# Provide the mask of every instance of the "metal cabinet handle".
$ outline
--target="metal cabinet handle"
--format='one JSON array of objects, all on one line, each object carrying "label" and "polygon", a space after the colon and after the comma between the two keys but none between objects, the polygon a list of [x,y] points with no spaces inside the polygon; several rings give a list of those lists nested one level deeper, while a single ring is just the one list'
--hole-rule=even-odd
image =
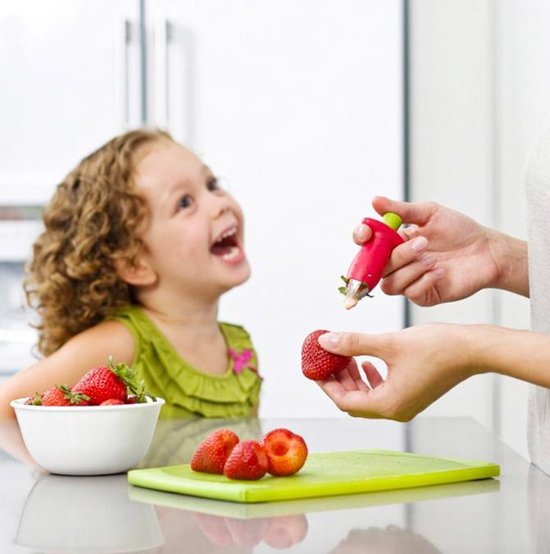
[{"label": "metal cabinet handle", "polygon": [[157,51],[156,62],[156,69],[157,67],[155,82],[157,83],[156,108],[157,121],[160,126],[169,129],[171,122],[171,87],[173,85],[170,72],[171,58],[171,46],[173,39],[173,25],[169,19],[162,19],[157,26],[157,34],[156,47]]},{"label": "metal cabinet handle", "polygon": [[121,128],[125,131],[130,125],[130,45],[132,41],[132,22],[128,19],[124,19],[121,23],[119,30],[119,37],[117,41],[116,67],[115,84],[117,88],[116,98],[117,100],[116,105],[117,119]]},{"label": "metal cabinet handle", "polygon": [[130,106],[131,102],[130,97],[130,46],[133,40],[132,23],[129,19],[124,19],[118,25],[115,59],[115,109],[118,126],[123,130],[130,128]]}]

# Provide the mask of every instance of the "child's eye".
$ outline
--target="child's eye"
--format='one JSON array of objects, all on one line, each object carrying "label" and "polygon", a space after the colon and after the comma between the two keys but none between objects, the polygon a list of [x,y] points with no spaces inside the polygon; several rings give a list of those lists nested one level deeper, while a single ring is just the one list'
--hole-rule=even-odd
[{"label": "child's eye", "polygon": [[213,177],[207,183],[207,190],[212,191],[219,190],[221,189],[220,184],[217,178]]},{"label": "child's eye", "polygon": [[178,209],[184,209],[190,207],[193,203],[193,198],[191,195],[187,194],[180,198],[180,199],[178,203]]}]

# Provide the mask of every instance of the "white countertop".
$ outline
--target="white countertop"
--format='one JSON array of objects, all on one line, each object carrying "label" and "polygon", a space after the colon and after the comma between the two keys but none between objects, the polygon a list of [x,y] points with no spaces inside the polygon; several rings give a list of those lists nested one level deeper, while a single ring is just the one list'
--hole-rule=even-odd
[{"label": "white countertop", "polygon": [[[471,418],[418,418],[409,424],[348,418],[248,420],[225,422],[243,438],[257,438],[260,433],[283,425],[304,436],[312,452],[374,448],[398,450],[447,457],[495,462],[501,465],[500,478],[412,489],[253,505],[247,505],[189,497],[127,486],[126,475],[99,477],[62,477],[40,472],[0,450],[0,552],[128,552],[251,553],[295,552],[317,554],[326,552],[344,554],[372,552],[381,553],[521,553],[550,551],[548,524],[550,520],[550,479]],[[191,421],[160,421],[151,448],[140,466],[153,467],[187,462],[197,443],[213,429],[221,426],[219,420],[195,420]]]}]

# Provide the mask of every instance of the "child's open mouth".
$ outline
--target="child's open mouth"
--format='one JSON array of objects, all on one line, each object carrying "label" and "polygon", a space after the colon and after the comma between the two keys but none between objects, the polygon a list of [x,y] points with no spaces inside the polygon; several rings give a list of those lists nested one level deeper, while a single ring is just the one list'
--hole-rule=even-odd
[{"label": "child's open mouth", "polygon": [[224,261],[237,261],[244,256],[237,237],[237,227],[231,227],[231,228],[223,232],[217,240],[213,244],[210,249],[210,250],[213,255],[221,257]]}]

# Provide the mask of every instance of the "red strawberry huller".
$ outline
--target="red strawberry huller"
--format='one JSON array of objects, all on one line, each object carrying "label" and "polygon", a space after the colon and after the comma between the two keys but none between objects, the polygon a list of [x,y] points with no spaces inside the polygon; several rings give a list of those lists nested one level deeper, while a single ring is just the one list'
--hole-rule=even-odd
[{"label": "red strawberry huller", "polygon": [[341,277],[347,285],[339,290],[345,294],[344,307],[351,310],[364,296],[370,296],[370,292],[375,288],[382,276],[384,268],[388,261],[394,248],[405,241],[397,232],[402,222],[401,218],[396,213],[386,212],[381,221],[370,218],[363,218],[362,223],[368,225],[372,231],[372,237],[362,245],[360,250],[351,263],[346,277]]}]

